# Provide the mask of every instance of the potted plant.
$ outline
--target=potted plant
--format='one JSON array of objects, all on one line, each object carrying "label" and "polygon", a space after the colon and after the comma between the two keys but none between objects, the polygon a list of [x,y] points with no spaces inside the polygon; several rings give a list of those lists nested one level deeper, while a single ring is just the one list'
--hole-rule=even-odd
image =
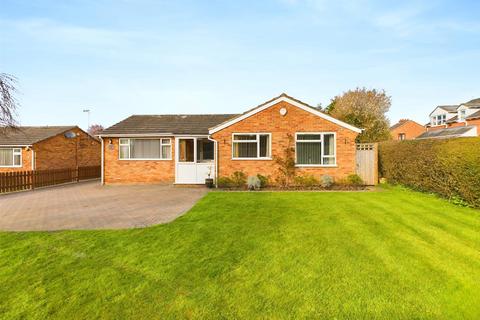
[{"label": "potted plant", "polygon": [[213,188],[214,184],[214,180],[215,179],[211,178],[211,169],[213,168],[209,167],[208,178],[205,179],[205,185],[209,188]]}]

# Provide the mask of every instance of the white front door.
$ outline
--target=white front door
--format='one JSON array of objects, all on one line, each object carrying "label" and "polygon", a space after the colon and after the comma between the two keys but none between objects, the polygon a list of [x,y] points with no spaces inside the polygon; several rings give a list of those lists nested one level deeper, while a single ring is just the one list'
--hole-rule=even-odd
[{"label": "white front door", "polygon": [[214,178],[215,172],[214,168],[213,149],[213,142],[206,138],[194,137],[180,137],[176,139],[176,184],[204,184],[207,177]]}]

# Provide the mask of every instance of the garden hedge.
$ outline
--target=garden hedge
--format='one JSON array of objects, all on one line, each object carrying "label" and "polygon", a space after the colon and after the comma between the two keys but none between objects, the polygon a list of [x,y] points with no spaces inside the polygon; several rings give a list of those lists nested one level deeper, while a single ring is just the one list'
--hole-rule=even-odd
[{"label": "garden hedge", "polygon": [[387,141],[379,144],[379,174],[389,182],[401,184],[418,190],[437,193],[452,200],[464,202],[475,207],[480,207],[480,137],[471,137],[473,138],[439,139],[402,141]]}]

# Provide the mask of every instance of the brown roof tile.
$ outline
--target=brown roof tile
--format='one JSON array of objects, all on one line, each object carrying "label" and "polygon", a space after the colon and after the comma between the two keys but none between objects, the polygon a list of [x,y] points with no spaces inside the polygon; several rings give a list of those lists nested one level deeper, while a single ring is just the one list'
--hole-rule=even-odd
[{"label": "brown roof tile", "polygon": [[7,145],[13,146],[30,145],[57,135],[59,134],[77,127],[78,126],[22,126],[14,128],[1,128],[0,133],[0,145],[8,146]]}]

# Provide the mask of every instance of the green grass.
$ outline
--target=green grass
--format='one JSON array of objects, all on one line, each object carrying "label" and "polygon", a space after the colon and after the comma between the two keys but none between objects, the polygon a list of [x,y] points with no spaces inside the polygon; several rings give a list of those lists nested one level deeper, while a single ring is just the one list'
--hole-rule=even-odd
[{"label": "green grass", "polygon": [[480,211],[455,206],[433,196],[395,188],[389,188],[381,192],[307,193],[233,193],[213,192],[200,201],[190,212],[171,223],[143,229],[110,231],[75,231],[43,233],[0,233],[0,314],[2,318],[106,318],[162,318],[254,318],[423,319],[478,319],[480,315]]}]

